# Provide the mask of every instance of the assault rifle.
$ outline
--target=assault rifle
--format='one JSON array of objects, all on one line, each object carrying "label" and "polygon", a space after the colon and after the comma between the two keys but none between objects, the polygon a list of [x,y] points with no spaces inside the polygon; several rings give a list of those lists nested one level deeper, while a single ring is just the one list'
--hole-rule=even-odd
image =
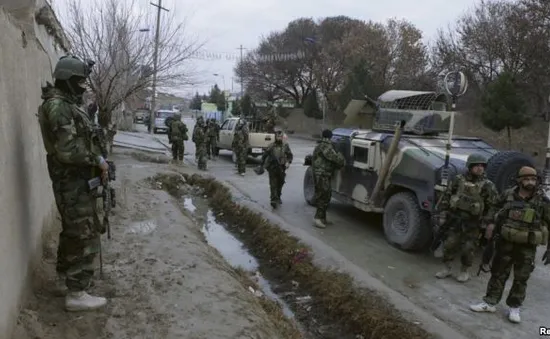
[{"label": "assault rifle", "polygon": [[[478,269],[477,276],[479,276],[481,272],[487,273],[490,272],[491,268],[492,261],[495,253],[497,244],[500,237],[500,226],[503,221],[502,210],[497,213],[494,221],[495,223],[491,238],[487,240],[482,256],[482,260]],[[480,244],[483,239],[485,235],[482,233]]]},{"label": "assault rifle", "polygon": [[[116,167],[113,161],[107,161],[109,168],[108,180],[103,183],[101,177],[97,177],[90,180],[89,183],[90,189],[93,189],[102,186],[102,195],[104,211],[104,216],[103,221],[107,231],[108,239],[111,239],[111,232],[109,220],[109,215],[112,208],[116,207],[116,194],[114,189],[110,185],[110,181],[114,181],[116,178]],[[106,137],[102,128],[97,124],[94,129],[94,137],[100,148],[101,154],[106,160],[108,156]]]},{"label": "assault rifle", "polygon": [[[488,241],[484,249],[482,256],[482,260],[480,264],[477,272],[477,276],[479,276],[481,272],[487,273],[491,271],[491,266],[492,260],[496,250],[496,245],[498,241],[499,235],[498,233],[493,233],[493,236]],[[492,232],[497,232],[496,227]]]},{"label": "assault rifle", "polygon": [[103,200],[103,209],[104,211],[103,224],[106,228],[108,239],[111,239],[111,232],[109,220],[109,215],[112,208],[116,207],[116,197],[114,189],[110,187],[110,182],[116,180],[116,167],[113,161],[107,161],[109,167],[107,180],[103,180],[101,176],[90,179],[88,182],[89,189],[92,190],[102,187],[101,196]]}]

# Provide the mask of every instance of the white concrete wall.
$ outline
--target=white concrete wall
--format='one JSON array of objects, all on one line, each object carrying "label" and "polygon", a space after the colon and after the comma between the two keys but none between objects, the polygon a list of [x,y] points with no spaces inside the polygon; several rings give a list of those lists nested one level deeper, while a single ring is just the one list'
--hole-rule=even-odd
[{"label": "white concrete wall", "polygon": [[[0,180],[0,273],[0,338],[10,338],[16,319],[25,288],[28,284],[33,263],[41,254],[41,235],[45,228],[52,224],[56,213],[37,116],[37,109],[41,101],[41,87],[47,81],[51,81],[52,67],[61,55],[65,54],[67,45],[57,20],[44,0],[0,0]],[[37,23],[36,15],[41,9],[42,13]]]}]

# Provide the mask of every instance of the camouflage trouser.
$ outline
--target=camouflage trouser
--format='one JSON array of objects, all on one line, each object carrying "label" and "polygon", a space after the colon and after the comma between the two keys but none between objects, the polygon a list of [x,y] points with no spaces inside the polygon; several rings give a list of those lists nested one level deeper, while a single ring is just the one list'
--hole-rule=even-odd
[{"label": "camouflage trouser", "polygon": [[246,171],[246,164],[248,156],[248,149],[245,147],[240,148],[236,148],[232,151],[236,153],[235,154],[237,159],[237,169],[239,173],[245,173]]},{"label": "camouflage trouser", "polygon": [[468,220],[451,217],[446,226],[449,229],[444,242],[443,253],[443,263],[449,263],[454,261],[456,255],[460,253],[462,266],[467,267],[471,267],[473,263],[476,248],[479,241],[480,229],[480,222],[477,220]]},{"label": "camouflage trouser", "polygon": [[207,156],[209,157],[218,155],[217,152],[216,147],[217,149],[217,139],[214,135],[214,137],[209,137],[207,140]]},{"label": "camouflage trouser", "polygon": [[314,175],[315,189],[315,194],[314,201],[317,208],[315,215],[315,219],[320,219],[326,222],[326,212],[328,208],[329,204],[331,200],[332,191],[331,186],[331,177],[327,175]]},{"label": "camouflage trouser", "polygon": [[60,233],[56,267],[57,273],[66,273],[66,285],[70,291],[82,291],[88,288],[94,273],[94,259],[99,250],[100,244],[98,218],[95,207],[97,200],[89,191],[86,181],[82,179],[64,178],[52,182],[56,202],[62,221],[62,232]]},{"label": "camouflage trouser", "polygon": [[174,160],[183,160],[184,156],[184,141],[182,140],[172,140],[172,155]]},{"label": "camouflage trouser", "polygon": [[285,178],[286,174],[283,170],[278,170],[275,169],[268,171],[269,175],[270,195],[270,202],[276,202],[280,201],[281,197],[282,188],[285,182]]},{"label": "camouflage trouser", "polygon": [[492,263],[491,276],[487,286],[486,296],[484,297],[484,301],[494,306],[500,302],[507,281],[513,266],[514,280],[507,299],[506,304],[510,307],[516,308],[522,306],[526,296],[527,281],[535,267],[536,246],[521,244],[516,244],[500,239],[496,246],[495,256]]},{"label": "camouflage trouser", "polygon": [[202,170],[206,170],[207,168],[207,152],[206,143],[195,143],[195,145],[196,149],[195,154],[197,161],[198,168]]}]

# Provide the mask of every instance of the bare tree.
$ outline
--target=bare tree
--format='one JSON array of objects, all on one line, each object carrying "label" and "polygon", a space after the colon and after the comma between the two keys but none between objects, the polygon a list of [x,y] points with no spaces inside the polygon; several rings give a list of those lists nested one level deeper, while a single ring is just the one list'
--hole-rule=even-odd
[{"label": "bare tree", "polygon": [[[85,2],[75,1],[69,4],[67,33],[73,47],[72,53],[84,59],[90,59],[96,62],[90,77],[90,86],[94,93],[99,109],[99,124],[104,128],[109,128],[113,120],[113,112],[130,97],[148,89],[152,84],[154,42],[144,31],[154,31],[155,24],[146,15],[146,8],[141,9],[135,1],[105,0],[90,0]],[[203,44],[187,34],[185,22],[178,22],[173,14],[163,16],[160,31],[157,71],[157,84],[161,87],[174,87],[194,83],[194,73],[190,64],[191,57]]]}]

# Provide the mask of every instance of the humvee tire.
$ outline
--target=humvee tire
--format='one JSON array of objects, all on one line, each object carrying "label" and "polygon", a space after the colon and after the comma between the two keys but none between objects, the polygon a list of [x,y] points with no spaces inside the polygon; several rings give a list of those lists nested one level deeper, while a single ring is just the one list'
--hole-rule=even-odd
[{"label": "humvee tire", "polygon": [[315,185],[313,177],[313,171],[311,166],[309,166],[306,171],[304,175],[303,186],[303,191],[305,200],[308,204],[313,206],[314,204],[315,190]]},{"label": "humvee tire", "polygon": [[515,181],[518,170],[523,166],[528,166],[535,167],[535,162],[533,158],[523,153],[515,151],[503,151],[495,154],[488,160],[488,164],[486,170],[487,177],[494,183],[498,191],[501,193],[505,190],[515,185]]},{"label": "humvee tire", "polygon": [[384,232],[386,238],[389,243],[403,250],[420,250],[425,249],[432,239],[432,230],[430,217],[428,213],[422,210],[418,204],[416,196],[411,192],[399,192],[389,198],[384,208],[383,221]]}]

